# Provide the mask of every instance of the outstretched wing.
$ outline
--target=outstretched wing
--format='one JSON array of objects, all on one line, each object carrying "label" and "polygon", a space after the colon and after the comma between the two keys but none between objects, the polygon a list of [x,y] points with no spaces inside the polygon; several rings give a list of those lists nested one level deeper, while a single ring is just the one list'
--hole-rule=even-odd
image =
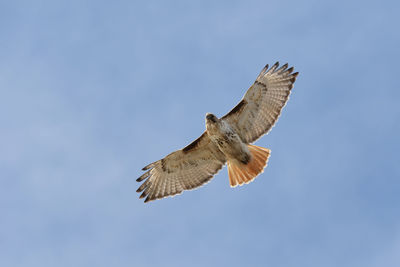
[{"label": "outstretched wing", "polygon": [[137,192],[143,192],[139,198],[146,197],[145,202],[179,194],[183,191],[196,188],[210,181],[214,174],[218,172],[226,162],[225,156],[210,139],[205,131],[199,138],[184,148],[174,152],[162,159],[150,164],[142,169],[148,171],[136,180],[139,182],[145,180],[143,184],[137,189]]},{"label": "outstretched wing", "polygon": [[286,103],[298,73],[293,73],[293,67],[288,69],[288,63],[278,69],[279,64],[277,61],[269,70],[267,64],[261,72],[252,86],[248,90],[238,105],[223,117],[234,129],[245,143],[252,143],[270,130],[278,119],[282,109]]}]

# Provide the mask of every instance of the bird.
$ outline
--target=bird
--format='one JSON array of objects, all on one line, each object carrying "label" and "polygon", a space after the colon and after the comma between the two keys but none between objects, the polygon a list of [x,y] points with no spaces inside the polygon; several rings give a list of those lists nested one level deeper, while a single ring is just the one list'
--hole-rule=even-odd
[{"label": "bird", "polygon": [[251,144],[259,138],[270,131],[278,119],[284,106],[287,102],[297,76],[299,72],[293,72],[293,67],[288,68],[287,63],[280,67],[277,61],[270,69],[267,63],[239,103],[229,112],[220,118],[211,113],[207,113],[205,117],[205,130],[201,136],[182,149],[176,151],[157,161],[146,166],[141,170],[146,171],[135,181],[143,182],[136,191],[141,194],[139,198],[145,198],[144,203],[151,201],[180,194],[184,191],[197,188],[209,182],[222,167],[227,164],[229,183],[231,187],[240,186],[252,182],[266,167],[271,153],[270,149]]}]

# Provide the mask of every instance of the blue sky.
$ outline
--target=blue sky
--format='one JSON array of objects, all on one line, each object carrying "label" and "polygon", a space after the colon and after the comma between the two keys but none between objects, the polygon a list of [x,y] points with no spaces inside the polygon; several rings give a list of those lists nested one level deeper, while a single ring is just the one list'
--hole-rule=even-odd
[{"label": "blue sky", "polygon": [[[400,168],[399,164],[400,94],[398,83],[400,72],[399,4],[395,1],[44,1],[1,1],[0,6],[0,224],[0,266],[295,266],[400,266]],[[251,184],[235,189],[229,188],[226,167],[206,186],[179,196],[145,204],[138,197],[136,180],[143,166],[187,145],[204,131],[204,118],[206,111],[222,116],[238,102],[264,65],[278,61],[287,62],[300,72],[290,99],[274,129],[255,144],[272,149],[272,154],[266,171]]]}]

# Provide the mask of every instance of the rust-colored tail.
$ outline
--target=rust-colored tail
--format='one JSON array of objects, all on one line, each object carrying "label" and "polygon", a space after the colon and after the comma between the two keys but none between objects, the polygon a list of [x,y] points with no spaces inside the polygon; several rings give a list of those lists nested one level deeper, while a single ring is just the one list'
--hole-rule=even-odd
[{"label": "rust-colored tail", "polygon": [[228,173],[230,185],[232,187],[234,187],[252,182],[259,174],[263,172],[263,170],[267,164],[270,153],[269,149],[253,145],[248,145],[249,150],[251,154],[251,159],[249,163],[243,164],[228,160]]}]

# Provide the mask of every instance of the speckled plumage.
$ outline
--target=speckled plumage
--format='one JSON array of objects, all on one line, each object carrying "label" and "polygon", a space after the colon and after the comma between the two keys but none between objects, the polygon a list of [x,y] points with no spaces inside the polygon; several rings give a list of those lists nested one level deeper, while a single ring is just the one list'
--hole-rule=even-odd
[{"label": "speckled plumage", "polygon": [[[207,183],[223,166],[227,162],[237,161],[238,163],[247,164],[251,156],[248,148],[250,144],[269,131],[277,121],[282,109],[286,103],[298,73],[293,73],[293,67],[288,69],[287,63],[278,69],[278,62],[268,69],[268,65],[263,69],[252,86],[248,90],[242,100],[227,114],[220,119],[211,114],[206,115],[206,130],[200,137],[184,148],[174,152],[162,159],[152,163],[143,168],[146,172],[136,180],[144,183],[136,191],[142,193],[140,198],[146,198],[145,202],[179,194],[185,190],[191,190]],[[269,150],[253,146],[252,150],[258,153],[265,153],[263,160],[268,160]],[[243,181],[245,183],[253,180],[255,176]]]}]

